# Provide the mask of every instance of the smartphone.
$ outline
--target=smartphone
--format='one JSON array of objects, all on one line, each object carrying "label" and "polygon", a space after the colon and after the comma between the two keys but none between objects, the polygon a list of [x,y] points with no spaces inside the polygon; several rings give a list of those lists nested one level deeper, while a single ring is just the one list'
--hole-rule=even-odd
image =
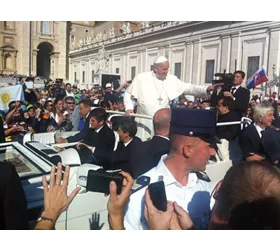
[{"label": "smartphone", "polygon": [[120,173],[121,172],[115,172],[109,173],[105,171],[95,170],[89,170],[88,172],[86,189],[87,191],[96,192],[107,194],[110,194],[110,191],[109,186],[111,181],[115,181],[115,182],[117,186],[117,194],[120,194],[122,189],[123,177]]},{"label": "smartphone", "polygon": [[165,186],[163,181],[158,181],[160,182],[156,182],[149,185],[148,188],[150,195],[152,201],[154,206],[159,210],[162,211],[166,211],[167,209],[167,199],[165,190]]}]

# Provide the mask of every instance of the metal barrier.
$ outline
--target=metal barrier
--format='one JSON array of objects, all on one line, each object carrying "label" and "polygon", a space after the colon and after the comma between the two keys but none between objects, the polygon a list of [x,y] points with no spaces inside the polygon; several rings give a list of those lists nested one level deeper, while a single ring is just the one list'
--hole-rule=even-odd
[{"label": "metal barrier", "polygon": [[[249,125],[253,122],[252,121],[251,119],[246,117],[242,117],[241,121],[223,122],[219,123],[218,122],[216,126],[223,126],[232,125],[236,125],[240,124],[242,130],[244,127],[244,125]],[[121,116],[125,116],[125,112],[115,111],[108,110],[107,113],[112,114],[108,119],[109,123],[111,121],[112,117]],[[153,116],[146,115],[140,114],[135,114],[133,113],[129,116],[141,118],[153,120]]]},{"label": "metal barrier", "polygon": [[[126,116],[125,113],[126,112],[115,111],[107,110],[106,112],[110,114],[114,114],[113,115],[109,117],[108,121],[110,121],[112,117],[119,116]],[[152,120],[153,118],[153,116],[146,115],[140,114],[135,114],[133,113],[128,116],[134,117],[147,119]]]},{"label": "metal barrier", "polygon": [[[143,142],[152,138],[154,134],[153,131],[153,125],[151,121],[149,125],[140,122],[140,123],[137,124],[138,128],[140,127],[144,128],[145,132],[144,134],[138,129],[136,136],[140,138]],[[122,116],[126,116],[125,113],[125,112],[116,111],[112,111],[108,110],[109,111],[105,111],[109,114],[113,114],[108,117],[108,125],[112,128],[111,124],[111,120],[113,117]],[[153,117],[153,116],[146,115],[140,114],[135,114],[133,113],[128,116],[132,117],[146,119],[152,121]]]},{"label": "metal barrier", "polygon": [[[222,126],[239,125],[239,123],[241,127],[241,131],[243,129],[252,123],[252,120],[246,117],[242,117],[240,121],[225,122],[217,123],[217,127]],[[227,156],[229,152],[224,151],[226,147],[225,146],[225,145],[222,139],[221,141],[222,143],[219,145],[218,146],[216,157],[217,162],[220,162],[226,159],[226,154]],[[114,117],[121,116],[125,116],[125,112],[113,111],[107,111],[107,113],[112,114],[108,119],[109,124],[111,120]],[[137,117],[147,119],[153,119],[153,117],[151,116],[139,114],[130,114],[130,116],[135,117]],[[154,129],[152,128],[151,128],[149,129]]]}]

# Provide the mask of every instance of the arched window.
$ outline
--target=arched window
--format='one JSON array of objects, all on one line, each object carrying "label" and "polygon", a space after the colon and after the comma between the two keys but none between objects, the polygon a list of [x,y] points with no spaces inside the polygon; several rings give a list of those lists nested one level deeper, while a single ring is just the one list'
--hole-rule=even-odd
[{"label": "arched window", "polygon": [[50,34],[50,22],[48,21],[42,21],[41,24],[41,33],[44,34]]},{"label": "arched window", "polygon": [[7,69],[13,69],[13,58],[12,57],[9,53],[5,55],[4,68]]}]

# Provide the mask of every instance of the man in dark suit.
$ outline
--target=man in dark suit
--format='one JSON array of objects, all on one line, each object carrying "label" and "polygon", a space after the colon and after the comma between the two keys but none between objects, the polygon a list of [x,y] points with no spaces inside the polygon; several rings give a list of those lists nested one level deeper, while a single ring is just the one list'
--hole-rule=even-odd
[{"label": "man in dark suit", "polygon": [[90,131],[89,122],[90,119],[89,116],[91,110],[92,102],[88,99],[84,99],[80,101],[79,106],[79,110],[81,118],[85,119],[85,121],[84,128],[78,133],[73,136],[71,136],[66,139],[61,137],[56,139],[56,142],[59,143],[67,143],[83,141],[84,139],[85,143],[88,143],[87,139],[91,136],[89,136]]},{"label": "man in dark suit", "polygon": [[254,119],[255,123],[250,125],[241,132],[239,138],[239,143],[243,156],[246,161],[262,161],[268,158],[263,145],[262,140],[263,134],[265,129],[271,127],[272,123],[274,119],[274,111],[273,107],[269,104],[261,103],[256,106],[254,110]]},{"label": "man in dark suit", "polygon": [[133,177],[136,178],[148,171],[157,165],[163,155],[168,154],[170,149],[169,130],[170,126],[171,114],[171,110],[167,108],[161,109],[156,112],[153,118],[153,125],[155,134],[152,139],[144,142],[140,145],[137,151],[137,157],[138,159],[133,167]]},{"label": "man in dark suit", "polygon": [[28,230],[28,222],[27,203],[24,191],[19,177],[16,171],[15,166],[9,163],[5,162],[0,162],[0,230]]},{"label": "man in dark suit", "polygon": [[236,111],[240,116],[240,118],[246,114],[249,102],[250,96],[250,92],[248,89],[241,87],[242,82],[243,82],[245,77],[245,73],[244,72],[239,70],[234,72],[234,77],[233,84],[231,88],[227,87],[224,87],[222,91],[218,94],[221,96],[230,97],[233,99],[234,103],[234,111]]},{"label": "man in dark suit", "polygon": [[275,128],[279,130],[280,128],[280,101],[277,101],[277,105],[275,109],[275,115],[274,113],[275,119],[272,124]]},{"label": "man in dark suit", "polygon": [[107,119],[107,114],[105,110],[101,108],[93,109],[89,115],[91,130],[90,134],[90,138],[87,138],[82,142],[76,145],[78,151],[81,159],[82,164],[85,163],[90,163],[103,166],[102,165],[106,164],[107,154],[109,155],[113,152],[115,144],[115,136],[113,131],[108,127],[106,123]]},{"label": "man in dark suit", "polygon": [[[118,131],[118,125],[120,121],[123,117],[121,116],[116,116],[111,118],[112,128],[114,131]],[[116,102],[117,106],[117,111],[124,112],[125,112],[124,101],[123,103],[123,98],[119,98]]]},{"label": "man in dark suit", "polygon": [[268,161],[272,164],[274,164],[278,166],[279,168],[280,164],[280,131],[275,129],[274,127],[270,127],[270,128],[265,129],[264,134],[263,132],[262,142],[264,149],[265,152],[267,156]]},{"label": "man in dark suit", "polygon": [[138,149],[140,142],[141,144],[141,139],[135,136],[137,132],[137,127],[135,121],[129,117],[123,117],[119,122],[118,126],[119,142],[116,150],[110,156],[107,152],[107,156],[110,157],[110,164],[104,165],[104,169],[109,170],[107,169],[114,170],[120,169],[128,173],[133,176],[133,169],[135,164],[138,159],[136,156],[138,153],[137,149]]},{"label": "man in dark suit", "polygon": [[[218,102],[217,111],[218,109],[218,123],[229,122],[240,121],[240,119],[239,114],[234,111],[233,112],[234,106],[234,104],[232,98],[228,97],[222,97]],[[216,136],[220,139],[225,139],[229,141],[234,140],[238,136],[240,129],[240,125],[227,125],[225,126],[217,126],[216,131]]]}]

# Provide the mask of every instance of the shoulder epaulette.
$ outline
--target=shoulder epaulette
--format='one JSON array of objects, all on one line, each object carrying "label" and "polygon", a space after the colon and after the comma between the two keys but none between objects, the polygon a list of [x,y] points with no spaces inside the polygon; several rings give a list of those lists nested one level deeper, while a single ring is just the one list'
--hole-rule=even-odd
[{"label": "shoulder epaulette", "polygon": [[150,177],[148,176],[141,176],[139,177],[135,180],[131,189],[131,192],[134,193],[149,185],[150,183]]},{"label": "shoulder epaulette", "polygon": [[207,182],[211,182],[211,180],[208,175],[204,172],[201,172],[197,171],[195,172],[198,178],[199,179]]}]

